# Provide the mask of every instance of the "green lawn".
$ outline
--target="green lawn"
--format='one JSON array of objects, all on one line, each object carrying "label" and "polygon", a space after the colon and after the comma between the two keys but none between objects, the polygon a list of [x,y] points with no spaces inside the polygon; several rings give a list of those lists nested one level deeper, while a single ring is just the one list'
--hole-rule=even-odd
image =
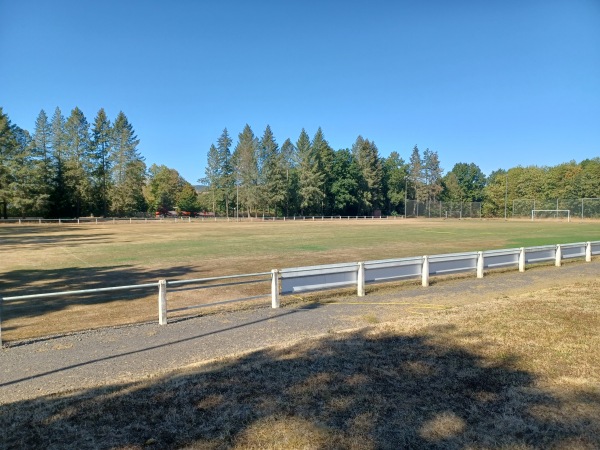
[{"label": "green lawn", "polygon": [[133,266],[141,270],[168,268],[184,265],[197,267],[201,272],[216,274],[243,273],[295,266],[414,256],[432,254],[600,240],[600,223],[472,221],[414,221],[410,220],[365,221],[242,223],[226,222],[110,224],[102,225],[24,226],[0,226],[0,251],[5,255],[0,260],[0,273],[4,276],[16,270],[38,271],[42,273],[51,269],[88,269],[127,266]]}]

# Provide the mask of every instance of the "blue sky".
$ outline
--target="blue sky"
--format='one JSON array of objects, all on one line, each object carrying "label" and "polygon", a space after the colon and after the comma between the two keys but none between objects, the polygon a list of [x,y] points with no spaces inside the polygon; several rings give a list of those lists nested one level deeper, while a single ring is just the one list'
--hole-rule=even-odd
[{"label": "blue sky", "polygon": [[374,141],[383,157],[396,150],[407,160],[414,145],[439,152],[442,167],[448,172],[456,162],[474,162],[485,172],[521,165],[550,165],[600,156],[600,0],[402,1],[205,1],[111,0],[100,2],[77,0],[0,0],[0,104],[14,123],[31,131],[41,108],[51,116],[58,105],[66,116],[78,105],[91,123],[101,106],[113,120],[121,109],[128,117],[141,141],[139,149],[149,163],[166,164],[193,183],[204,174],[207,150],[226,126],[235,140],[247,122],[259,137],[269,123],[280,146],[288,136],[295,143],[303,127],[312,136],[320,125],[333,149],[349,148],[359,134]]}]

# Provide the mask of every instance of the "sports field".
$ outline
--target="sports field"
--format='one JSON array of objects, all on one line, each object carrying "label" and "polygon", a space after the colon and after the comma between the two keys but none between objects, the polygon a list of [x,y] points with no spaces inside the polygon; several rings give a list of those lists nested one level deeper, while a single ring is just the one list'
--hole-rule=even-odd
[{"label": "sports field", "polygon": [[[0,226],[0,295],[6,296],[156,282],[159,278],[184,279],[259,272],[298,266],[503,248],[600,240],[599,222],[517,221],[423,221],[393,220],[278,222],[164,222],[66,225]],[[3,340],[9,341],[91,328],[150,320],[156,320],[156,290],[135,293],[56,297],[5,304],[3,318]],[[185,289],[169,295],[170,307],[210,302],[227,293]]]}]

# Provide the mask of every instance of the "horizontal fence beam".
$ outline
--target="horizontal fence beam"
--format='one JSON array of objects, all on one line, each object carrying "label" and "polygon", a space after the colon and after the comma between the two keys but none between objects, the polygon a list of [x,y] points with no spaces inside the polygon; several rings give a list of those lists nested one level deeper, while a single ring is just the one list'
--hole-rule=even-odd
[{"label": "horizontal fence beam", "polygon": [[168,285],[176,285],[196,283],[203,283],[213,281],[226,280],[230,279],[243,278],[256,277],[267,276],[271,275],[271,272],[259,272],[261,273],[246,274],[225,276],[204,278],[185,280],[176,280],[167,282]]},{"label": "horizontal fence beam", "polygon": [[158,284],[156,282],[138,285],[119,286],[103,288],[98,288],[81,290],[67,291],[48,293],[15,296],[3,297],[3,301],[9,301],[29,299],[53,297],[59,296],[81,294],[87,294],[103,292],[138,289],[139,288],[147,288],[152,287],[156,288]]}]

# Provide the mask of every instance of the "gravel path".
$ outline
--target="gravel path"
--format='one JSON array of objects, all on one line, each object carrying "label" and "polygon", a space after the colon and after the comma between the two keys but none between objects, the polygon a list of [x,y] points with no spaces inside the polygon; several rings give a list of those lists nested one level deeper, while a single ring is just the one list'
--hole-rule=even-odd
[{"label": "gravel path", "polygon": [[592,263],[572,262],[558,268],[545,266],[529,269],[523,274],[516,272],[493,273],[480,280],[469,278],[446,280],[431,280],[436,283],[428,288],[412,285],[396,289],[388,288],[379,289],[363,298],[351,296],[334,298],[332,302],[312,303],[286,307],[286,297],[282,297],[282,309],[261,308],[180,320],[161,327],[155,323],[90,331],[29,342],[14,343],[0,351],[0,404],[35,398],[40,396],[101,385],[130,381],[167,372],[186,365],[255,350],[268,346],[285,343],[351,328],[357,328],[406,316],[428,314],[440,309],[481,302],[530,290],[560,286],[566,283],[600,278],[600,259],[596,258]]}]

